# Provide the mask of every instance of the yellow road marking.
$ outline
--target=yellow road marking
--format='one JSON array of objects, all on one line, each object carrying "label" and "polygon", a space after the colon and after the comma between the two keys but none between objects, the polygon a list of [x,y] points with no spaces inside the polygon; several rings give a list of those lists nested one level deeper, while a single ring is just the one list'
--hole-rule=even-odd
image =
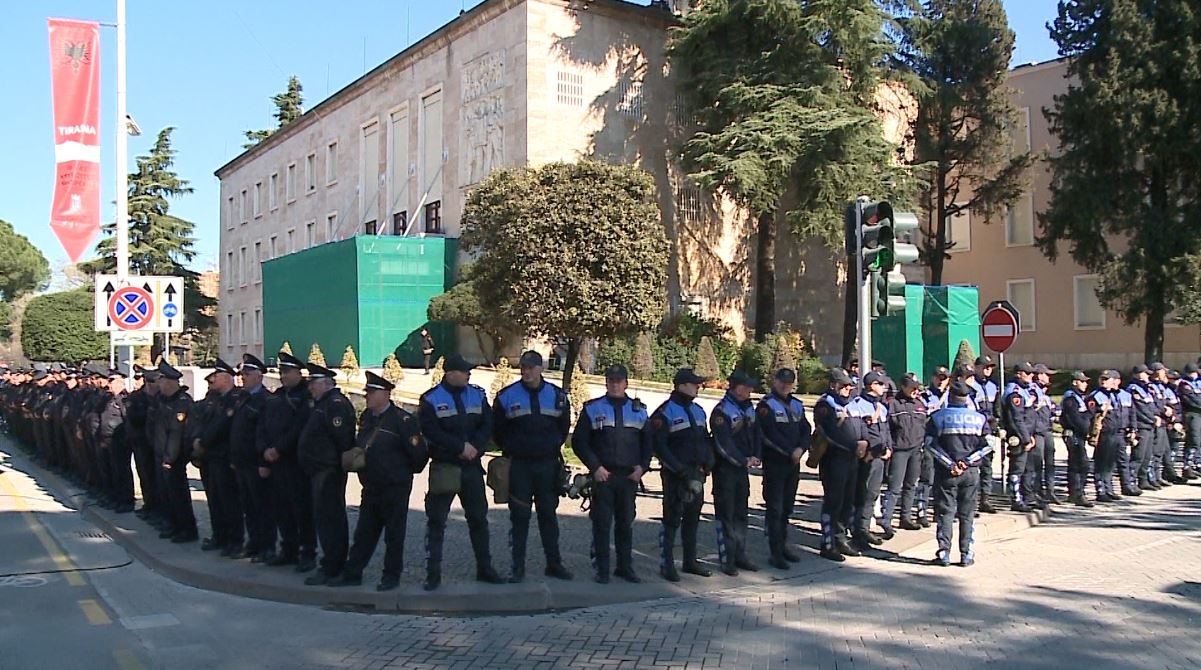
[{"label": "yellow road marking", "polygon": [[112,621],[103,608],[96,600],[90,599],[86,599],[77,601],[80,607],[83,611],[90,625],[110,625]]},{"label": "yellow road marking", "polygon": [[115,661],[122,670],[144,670],[144,667],[136,655],[131,651],[127,649],[118,649],[113,651],[113,656]]},{"label": "yellow road marking", "polygon": [[64,553],[59,546],[25,503],[20,493],[12,483],[6,478],[0,476],[0,483],[11,496],[17,509],[22,515],[30,529],[38,539],[59,570],[64,571],[64,575],[68,583],[73,586],[84,586],[86,582],[76,569],[76,567]]}]

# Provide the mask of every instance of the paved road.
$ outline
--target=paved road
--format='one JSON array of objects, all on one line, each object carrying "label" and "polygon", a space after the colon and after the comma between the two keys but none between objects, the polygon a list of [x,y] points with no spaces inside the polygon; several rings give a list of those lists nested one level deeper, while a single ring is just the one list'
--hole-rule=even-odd
[{"label": "paved road", "polygon": [[[178,585],[135,563],[113,569],[85,571],[126,561],[120,550],[102,538],[91,538],[79,515],[51,500],[21,473],[0,474],[0,534],[4,573],[60,569],[63,559],[84,570],[76,587],[62,574],[44,576],[42,586],[0,586],[0,668],[199,668],[648,667],[813,668],[881,667],[960,668],[983,664],[1005,668],[1201,668],[1201,616],[1201,487],[1175,487],[1133,502],[1087,512],[1068,510],[1044,525],[978,545],[980,561],[974,568],[935,568],[924,564],[932,549],[926,544],[886,560],[858,559],[801,578],[688,597],[533,616],[452,618],[357,614],[278,604],[206,592]],[[27,520],[25,508],[39,509],[33,517],[63,554],[58,564]]]}]

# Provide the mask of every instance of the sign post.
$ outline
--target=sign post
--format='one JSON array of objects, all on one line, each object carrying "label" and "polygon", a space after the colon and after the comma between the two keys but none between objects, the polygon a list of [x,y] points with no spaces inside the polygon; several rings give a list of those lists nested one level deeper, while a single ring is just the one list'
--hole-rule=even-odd
[{"label": "sign post", "polygon": [[[1004,385],[1005,358],[1004,354],[1016,341],[1020,328],[1020,316],[1015,307],[1007,301],[995,301],[988,306],[981,317],[981,338],[984,345],[998,354],[999,380],[998,384],[999,394],[1003,393]],[[1001,460],[1001,474],[1002,482],[1006,482],[1005,473],[1006,458],[1002,453]]]}]

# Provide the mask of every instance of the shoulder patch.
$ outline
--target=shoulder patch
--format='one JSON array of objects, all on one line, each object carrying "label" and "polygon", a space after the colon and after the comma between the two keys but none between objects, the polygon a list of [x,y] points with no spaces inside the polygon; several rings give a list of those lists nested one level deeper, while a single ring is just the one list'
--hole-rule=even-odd
[{"label": "shoulder patch", "polygon": [[719,413],[715,412],[711,419],[711,423],[714,425],[723,425],[725,421],[724,417]]},{"label": "shoulder patch", "polygon": [[232,408],[228,408],[226,412],[227,417],[231,417],[235,415],[235,410]]},{"label": "shoulder patch", "polygon": [[343,423],[342,417],[336,416],[332,418],[332,425],[335,427],[340,427]]},{"label": "shoulder patch", "polygon": [[1020,407],[1023,403],[1021,397],[1017,395],[1013,395],[1011,399],[1012,405]]},{"label": "shoulder patch", "polygon": [[768,416],[772,414],[771,409],[764,403],[760,403],[757,409],[758,413],[763,416]]},{"label": "shoulder patch", "polygon": [[656,429],[660,429],[664,427],[665,423],[663,417],[659,414],[655,414],[651,421],[652,427]]},{"label": "shoulder patch", "polygon": [[410,439],[410,444],[415,447],[419,446],[421,442],[421,435],[413,435]]},{"label": "shoulder patch", "polygon": [[181,423],[185,421],[186,417],[187,416],[185,412],[178,412],[176,415],[176,420]]}]

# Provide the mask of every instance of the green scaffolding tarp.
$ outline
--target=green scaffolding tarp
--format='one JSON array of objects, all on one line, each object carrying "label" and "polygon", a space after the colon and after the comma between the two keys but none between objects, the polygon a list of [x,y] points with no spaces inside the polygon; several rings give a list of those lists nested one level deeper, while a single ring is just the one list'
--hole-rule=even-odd
[{"label": "green scaffolding tarp", "polygon": [[979,352],[979,321],[978,292],[975,287],[906,285],[906,308],[903,313],[875,319],[872,326],[873,357],[883,362],[895,380],[907,372],[917,372],[925,381],[937,366],[949,366],[953,360],[961,340],[968,340],[975,351]]},{"label": "green scaffolding tarp", "polygon": [[337,366],[347,345],[353,346],[361,367],[379,367],[388,354],[395,352],[403,365],[414,366],[421,364],[419,329],[427,325],[437,344],[436,357],[455,350],[454,329],[450,324],[428,323],[426,312],[430,299],[446,290],[453,281],[457,240],[440,238],[415,238],[391,236],[362,236],[321,245],[263,263],[263,305],[265,354],[271,359],[284,341],[288,341],[296,355],[305,359],[313,342],[318,343],[329,365]]}]

